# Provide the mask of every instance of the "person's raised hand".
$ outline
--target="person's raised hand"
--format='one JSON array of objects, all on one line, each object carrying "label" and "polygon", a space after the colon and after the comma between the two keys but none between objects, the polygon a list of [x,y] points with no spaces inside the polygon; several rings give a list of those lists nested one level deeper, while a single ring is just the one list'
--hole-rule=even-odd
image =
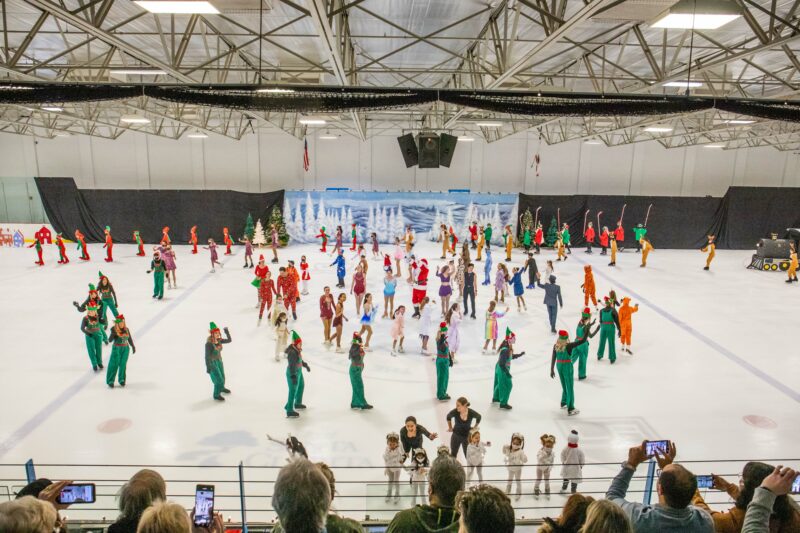
[{"label": "person's raised hand", "polygon": [[673,463],[674,459],[676,455],[676,447],[674,442],[670,442],[668,450],[662,455],[657,451],[655,454],[655,458],[659,466],[663,470],[667,466]]},{"label": "person's raised hand", "polygon": [[766,477],[762,482],[760,486],[768,490],[777,496],[787,495],[790,492],[793,481],[797,477],[798,472],[788,467],[783,467],[779,464],[773,472]]},{"label": "person's raised hand", "polygon": [[433,440],[437,438],[438,437],[438,433],[431,433],[430,435],[430,439]]},{"label": "person's raised hand", "polygon": [[634,468],[634,469],[647,460],[647,456],[645,452],[645,444],[643,441],[640,445],[630,448],[628,452],[628,459],[627,461],[630,466]]},{"label": "person's raised hand", "polygon": [[727,491],[731,483],[726,480],[720,476],[711,473],[712,481],[712,488],[725,492]]},{"label": "person's raised hand", "polygon": [[38,499],[50,502],[57,510],[63,510],[68,508],[70,504],[62,504],[57,502],[59,496],[64,488],[74,482],[71,481],[64,480],[64,481],[55,482],[48,486],[39,493]]}]

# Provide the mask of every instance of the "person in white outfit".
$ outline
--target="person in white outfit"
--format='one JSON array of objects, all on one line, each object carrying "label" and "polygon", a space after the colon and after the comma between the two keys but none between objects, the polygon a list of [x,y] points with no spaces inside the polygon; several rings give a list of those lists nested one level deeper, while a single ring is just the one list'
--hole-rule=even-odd
[{"label": "person in white outfit", "polygon": [[548,500],[550,497],[550,475],[554,461],[555,456],[554,451],[554,445],[556,440],[553,435],[543,434],[540,438],[542,445],[541,449],[537,452],[537,459],[536,480],[534,490],[534,495],[537,500],[540,495],[540,484],[543,478],[545,482],[545,495]]},{"label": "person in white outfit", "polygon": [[467,473],[467,480],[470,481],[474,472],[477,470],[477,473],[479,482],[483,482],[482,469],[484,459],[487,447],[491,446],[491,442],[482,442],[480,439],[481,436],[480,431],[476,426],[470,430],[466,454],[468,468]]},{"label": "person in white outfit", "polygon": [[425,488],[429,463],[427,454],[423,448],[417,448],[412,451],[411,465],[407,468],[410,472],[413,498],[412,505],[416,505],[418,496],[424,500],[426,493]]},{"label": "person in white outfit", "polygon": [[397,503],[400,497],[399,490],[400,487],[399,482],[400,475],[406,456],[399,444],[399,436],[395,431],[386,435],[387,446],[383,455],[385,467],[385,474],[388,478],[388,485],[385,500],[388,504],[392,496],[392,491],[394,488],[394,502]]},{"label": "person in white outfit", "polygon": [[435,302],[426,297],[425,297],[420,304],[420,310],[421,316],[419,320],[419,335],[422,343],[421,352],[422,355],[430,355],[428,348],[428,343],[432,328],[432,321],[433,305]]},{"label": "person in white outfit", "polygon": [[286,313],[280,312],[277,316],[274,323],[276,340],[275,347],[275,360],[280,362],[288,345],[289,330],[288,329],[288,318]]},{"label": "person in white outfit", "polygon": [[571,494],[576,493],[578,484],[582,481],[582,469],[585,463],[585,459],[583,451],[578,446],[579,437],[577,430],[572,430],[568,437],[568,443],[561,453],[561,460],[562,464],[561,475],[563,479],[561,493],[566,492],[568,486],[571,484]]},{"label": "person in white outfit", "polygon": [[524,451],[524,438],[522,434],[513,432],[510,444],[503,446],[503,452],[508,471],[508,477],[506,489],[507,494],[511,493],[512,482],[516,480],[516,500],[520,500],[522,491],[521,478],[522,466],[529,461]]}]

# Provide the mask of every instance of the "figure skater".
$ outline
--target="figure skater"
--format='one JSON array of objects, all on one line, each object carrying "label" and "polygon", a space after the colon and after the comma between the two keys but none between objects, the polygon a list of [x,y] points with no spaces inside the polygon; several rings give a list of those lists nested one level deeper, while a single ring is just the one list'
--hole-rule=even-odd
[{"label": "figure skater", "polygon": [[588,306],[589,300],[591,299],[593,305],[596,309],[597,307],[596,288],[591,265],[584,265],[584,283],[580,286],[584,294],[584,306]]},{"label": "figure skater", "polygon": [[510,368],[512,360],[525,355],[525,351],[514,354],[513,349],[516,339],[515,335],[507,326],[505,337],[499,349],[498,358],[495,368],[492,403],[498,403],[501,409],[509,410],[513,408],[508,402],[513,385],[512,376],[510,372]]},{"label": "figure skater", "polygon": [[630,298],[624,297],[622,300],[622,305],[619,310],[618,315],[620,333],[621,347],[622,351],[626,352],[633,356],[633,353],[630,348],[631,344],[632,326],[632,314],[638,312],[639,308],[638,304],[632,307],[630,305]]},{"label": "figure skater", "polygon": [[280,267],[277,282],[277,292],[280,293],[283,298],[283,303],[287,310],[291,309],[293,320],[297,321],[296,305],[298,294],[297,281],[294,276],[291,275],[286,267]]},{"label": "figure skater", "polygon": [[[69,264],[69,259],[67,255],[66,248],[61,231],[56,236],[56,243],[59,253],[59,259],[58,264]],[[140,255],[144,255],[143,253]],[[140,248],[141,251],[141,245]]]},{"label": "figure skater", "polygon": [[420,262],[418,270],[415,274],[414,285],[412,291],[412,303],[415,309],[415,312],[412,318],[420,318],[420,308],[422,300],[426,298],[428,277],[429,273],[428,260],[423,258]]},{"label": "figure skater", "polygon": [[392,497],[392,493],[394,490],[394,503],[399,502],[400,496],[400,489],[399,480],[403,465],[407,457],[399,445],[399,434],[392,432],[386,435],[386,441],[387,445],[383,455],[385,468],[384,473],[388,477],[387,491],[385,502],[389,502]]},{"label": "figure skater", "polygon": [[557,367],[562,390],[561,400],[560,404],[562,408],[566,408],[569,416],[577,415],[580,411],[575,408],[574,381],[574,360],[573,353],[577,347],[587,342],[587,337],[578,339],[574,342],[570,342],[568,332],[564,330],[560,330],[558,334],[559,336],[552,350],[551,365],[550,375],[554,380]]},{"label": "figure skater", "polygon": [[266,274],[270,271],[268,266],[266,265],[264,257],[262,253],[259,257],[259,260],[255,267],[254,273],[255,277],[251,283],[257,290],[258,301],[255,307],[258,308],[262,302],[260,287],[262,281],[266,278]]},{"label": "figure skater", "polygon": [[522,242],[526,254],[530,253],[530,250],[532,242],[532,238],[531,229],[530,225],[525,225],[524,228]]},{"label": "figure skater", "polygon": [[478,236],[476,261],[482,261],[482,252],[485,245],[484,228],[483,226],[480,226]]},{"label": "figure skater", "polygon": [[505,303],[505,293],[507,281],[508,281],[504,263],[498,263],[496,272],[495,277],[494,285],[495,295],[494,300],[500,302]]},{"label": "figure skater", "polygon": [[197,226],[195,225],[190,229],[190,233],[189,242],[193,247],[191,254],[197,254],[197,245],[198,241],[197,234]]},{"label": "figure skater", "polygon": [[171,289],[176,287],[176,284],[174,283],[176,266],[175,259],[175,254],[172,250],[171,245],[162,241],[158,246],[154,247],[155,250],[159,251],[164,264],[165,276],[167,283],[167,288]]},{"label": "figure skater", "polygon": [[334,316],[335,306],[333,296],[330,291],[330,287],[325,286],[323,290],[323,294],[320,298],[319,302],[320,314],[320,318],[323,324],[324,339],[323,344],[327,347],[332,346],[331,325]]},{"label": "figure skater", "polygon": [[151,263],[150,268],[147,273],[153,273],[154,281],[154,286],[152,298],[163,299],[164,289],[164,281],[166,269],[165,270],[165,265],[158,251],[155,251]]},{"label": "figure skater", "polygon": [[715,240],[715,235],[707,235],[707,242],[701,249],[702,252],[708,252],[707,260],[706,261],[706,265],[703,269],[707,271],[710,270],[710,266],[715,256],[715,251],[716,247]]},{"label": "figure skater", "polygon": [[611,262],[607,265],[612,267],[616,265],[616,257],[618,249],[618,243],[616,237],[617,232],[615,232],[610,234],[609,236],[611,255]]},{"label": "figure skater", "polygon": [[[262,280],[261,278],[258,289],[259,305],[259,312],[258,325],[260,325],[266,306],[268,316],[269,316],[273,301],[273,295],[279,296],[271,276],[271,272],[267,269]],[[264,261],[260,261],[260,264]]]},{"label": "figure skater", "polygon": [[790,265],[787,272],[788,278],[785,283],[797,282],[798,280],[796,272],[798,268],[798,257],[796,247],[794,242],[790,242]]},{"label": "figure skater", "polygon": [[534,489],[534,496],[537,501],[541,493],[540,486],[542,479],[544,479],[545,491],[545,495],[548,500],[550,499],[550,475],[553,465],[555,456],[554,451],[554,446],[556,439],[553,435],[543,434],[540,438],[542,446],[537,453],[537,458],[536,479]]},{"label": "figure skater", "polygon": [[101,320],[104,325],[104,330],[107,323],[106,312],[110,309],[115,319],[119,315],[117,299],[115,291],[113,286],[108,279],[102,272],[98,271],[99,280],[97,288],[102,302],[101,313]]},{"label": "figure skater", "polygon": [[410,473],[410,483],[412,487],[412,505],[416,505],[417,498],[424,498],[425,492],[425,485],[427,478],[427,473],[429,465],[427,454],[423,448],[418,448],[413,450],[411,463],[408,469]]},{"label": "figure skater", "polygon": [[491,242],[493,231],[491,223],[487,223],[487,224],[484,230],[484,236],[485,244],[487,251],[491,248]]},{"label": "figure skater", "polygon": [[524,438],[522,434],[514,432],[512,436],[510,444],[503,446],[504,461],[507,466],[508,474],[506,489],[506,494],[511,495],[512,482],[516,481],[516,500],[521,499],[522,490],[521,477],[522,465],[526,464],[528,460],[524,450]]},{"label": "figure skater", "polygon": [[431,354],[428,351],[428,341],[431,333],[432,323],[432,304],[436,303],[430,300],[426,295],[419,304],[420,308],[419,333],[422,345],[420,353],[426,356]]},{"label": "figure skater", "polygon": [[407,225],[406,228],[404,238],[406,250],[406,254],[410,254],[412,250],[415,243],[415,236],[413,231],[410,225]]},{"label": "figure skater", "polygon": [[477,470],[478,479],[481,484],[483,482],[482,469],[485,455],[487,451],[486,448],[491,446],[491,442],[482,442],[479,428],[477,426],[470,429],[469,436],[469,442],[467,446],[466,455],[467,463],[468,467],[467,472],[467,481],[471,481],[473,473]]},{"label": "figure skater", "polygon": [[496,310],[497,302],[494,300],[489,303],[489,306],[485,314],[485,341],[482,352],[483,354],[487,354],[487,350],[490,340],[492,343],[492,352],[496,352],[496,343],[498,335],[498,319],[504,317],[509,310],[507,305],[505,312],[500,312]]},{"label": "figure skater", "polygon": [[171,244],[171,240],[169,236],[169,233],[170,229],[167,225],[162,228],[162,238],[160,242],[163,244]]},{"label": "figure skater", "polygon": [[472,249],[476,249],[478,240],[478,222],[473,220],[469,227],[470,238],[470,242]]},{"label": "figure skater", "polygon": [[391,355],[395,356],[399,353],[404,353],[403,343],[404,337],[404,322],[405,306],[401,305],[394,311],[392,316],[393,320],[393,323],[391,331],[392,344]]},{"label": "figure skater", "polygon": [[239,242],[244,244],[245,246],[244,263],[243,268],[253,268],[254,266],[252,257],[253,253],[253,249],[251,241],[246,235],[242,238],[238,239]]},{"label": "figure skater", "polygon": [[350,292],[350,294],[355,296],[356,313],[361,314],[361,308],[365,293],[366,293],[366,278],[361,264],[358,264],[352,278]]},{"label": "figure skater", "polygon": [[525,263],[525,267],[528,273],[528,284],[525,289],[535,289],[536,285],[536,280],[539,274],[538,267],[533,252],[528,252],[528,258]]},{"label": "figure skater", "polygon": [[447,340],[447,334],[448,328],[446,322],[440,322],[436,338],[437,355],[436,362],[437,399],[441,401],[445,401],[450,399],[447,390],[449,382],[449,370],[453,363]]},{"label": "figure skater", "polygon": [[534,241],[536,252],[534,253],[539,254],[541,247],[544,243],[544,236],[543,227],[541,222],[537,222],[537,224],[534,236]]},{"label": "figure skater", "polygon": [[374,408],[366,401],[365,396],[363,380],[364,359],[365,355],[365,347],[362,347],[362,339],[359,333],[354,332],[349,354],[350,363],[349,373],[352,391],[351,402],[350,409],[368,410]]},{"label": "figure skater", "polygon": [[585,459],[584,452],[578,447],[579,437],[577,430],[572,430],[568,436],[568,443],[561,453],[561,460],[562,466],[561,473],[563,480],[561,490],[562,493],[566,492],[568,486],[571,484],[570,491],[574,495],[577,491],[577,486],[582,480],[582,469],[585,463]]},{"label": "figure skater", "polygon": [[608,343],[609,349],[609,359],[612,365],[616,360],[616,341],[615,337],[621,336],[621,330],[618,312],[614,308],[614,300],[606,296],[604,300],[605,307],[599,311],[600,329],[600,336],[597,357],[599,361],[603,359],[606,343]]},{"label": "figure skater", "polygon": [[306,259],[305,255],[301,256],[300,265],[301,272],[300,275],[301,284],[302,288],[301,293],[303,295],[309,295],[308,286],[308,282],[310,281],[309,266]]},{"label": "figure skater", "polygon": [[373,232],[370,235],[372,255],[374,260],[380,259],[379,243],[378,240],[377,233]]},{"label": "figure skater", "polygon": [[339,246],[336,258],[330,266],[336,265],[336,274],[338,281],[336,287],[339,288],[344,288],[345,284],[344,279],[346,274],[346,270],[345,259],[343,253],[343,251]]},{"label": "figure skater", "polygon": [[124,315],[120,314],[115,319],[115,325],[111,329],[109,336],[109,341],[112,345],[112,349],[109,360],[109,365],[106,375],[106,382],[109,388],[114,388],[114,381],[118,380],[119,385],[124,388],[126,383],[126,373],[127,363],[130,351],[135,355],[136,349],[131,334],[126,324]]},{"label": "figure skater", "polygon": [[448,327],[447,338],[452,361],[456,363],[456,355],[460,348],[460,337],[459,326],[463,317],[460,311],[459,304],[454,302],[450,307],[445,316],[445,321]]},{"label": "figure skater", "polygon": [[587,378],[587,366],[589,350],[590,346],[587,340],[593,338],[598,332],[601,326],[597,326],[593,332],[590,330],[596,321],[591,319],[591,308],[585,307],[581,315],[581,319],[577,325],[575,334],[576,339],[586,337],[587,341],[576,348],[578,363],[578,370],[579,380],[583,380]]},{"label": "figure skater", "polygon": [[215,265],[219,265],[221,267],[225,266],[220,262],[218,260],[217,246],[215,242],[212,238],[208,238],[208,246],[202,248],[210,250],[210,259],[212,268],[211,273],[215,273]]},{"label": "figure skater", "polygon": [[503,236],[506,254],[505,262],[511,262],[511,256],[514,244],[514,237],[512,229],[510,225],[507,225],[504,230]]},{"label": "figure skater", "polygon": [[449,306],[450,298],[452,294],[451,279],[451,275],[449,267],[446,265],[440,269],[437,266],[436,275],[440,280],[439,296],[441,303],[442,316],[445,315]]},{"label": "figure skater", "polygon": [[287,402],[284,407],[288,418],[296,418],[300,415],[295,411],[307,408],[302,402],[304,391],[304,385],[303,368],[310,372],[310,366],[302,359],[302,340],[296,332],[292,330],[291,335],[291,344],[286,348],[287,364],[286,376],[288,387],[288,397]]},{"label": "figure skater", "polygon": [[270,228],[270,244],[273,254],[273,259],[270,261],[273,263],[279,263],[278,254],[278,248],[280,241],[277,225],[273,223]]},{"label": "figure skater", "polygon": [[464,288],[462,293],[464,312],[465,316],[469,314],[470,302],[472,307],[471,318],[475,320],[476,316],[475,299],[477,295],[477,276],[474,271],[474,264],[468,263],[464,277]]},{"label": "figure skater", "polygon": [[476,429],[479,425],[482,418],[478,412],[470,408],[470,403],[464,396],[457,399],[455,408],[448,412],[446,416],[446,420],[448,427],[448,432],[452,433],[450,441],[450,446],[447,454],[456,459],[460,448],[466,458],[468,458],[468,444],[471,430],[473,429],[473,422]]},{"label": "figure skater", "polygon": [[364,297],[363,308],[363,314],[360,319],[361,327],[358,335],[362,335],[365,331],[367,334],[364,346],[364,351],[371,351],[369,344],[373,333],[373,326],[375,317],[378,311],[372,301],[372,297],[371,293],[367,293]]},{"label": "figure skater", "polygon": [[565,261],[568,259],[566,253],[565,244],[563,240],[563,233],[557,233],[556,238],[555,247],[557,251],[557,261]]},{"label": "figure skater", "polygon": [[295,266],[295,262],[292,260],[288,260],[286,270],[289,277],[293,280],[296,293],[296,302],[300,302],[300,290],[299,286],[301,282],[301,276],[298,272]]},{"label": "figure skater", "polygon": [[592,246],[594,242],[595,236],[595,230],[591,221],[589,221],[586,229],[584,233],[584,238],[586,242],[587,246],[585,253],[592,254]]},{"label": "figure skater", "polygon": [[357,248],[357,237],[358,233],[357,224],[352,222],[351,227],[351,238],[352,244],[350,250],[354,252]]},{"label": "figure skater", "polygon": [[105,242],[103,248],[107,249],[107,256],[104,260],[107,262],[113,262],[113,255],[112,251],[113,247],[113,241],[110,227],[106,226],[104,230],[105,236]]},{"label": "figure skater", "polygon": [[610,236],[609,231],[607,226],[603,226],[601,233],[598,240],[601,247],[601,251],[600,255],[607,255],[607,250],[609,246],[609,240]]},{"label": "figure skater", "polygon": [[522,307],[527,312],[527,307],[524,298],[524,288],[522,280],[522,277],[528,267],[526,266],[521,269],[517,267],[513,267],[513,274],[510,282],[513,287],[513,290],[519,313]]},{"label": "figure skater", "polygon": [[98,308],[96,302],[90,302],[85,308],[87,313],[82,319],[80,327],[81,332],[84,334],[87,351],[93,371],[97,372],[98,369],[103,369],[102,358],[102,352],[104,324],[98,314]]},{"label": "figure skater", "polygon": [[28,246],[28,248],[35,248],[38,258],[35,264],[39,266],[44,266],[43,255],[42,257],[43,249],[43,240],[41,236],[37,233],[31,245]]},{"label": "figure skater", "polygon": [[395,262],[395,268],[398,277],[402,277],[401,268],[401,260],[405,257],[405,253],[401,244],[401,241],[399,237],[395,237],[395,244],[393,254],[393,258]]},{"label": "figure skater", "polygon": [[343,321],[350,321],[344,314],[344,303],[346,300],[346,293],[340,293],[337,299],[332,326],[335,330],[336,350],[337,353],[342,353],[341,340],[343,329]]},{"label": "figure skater", "polygon": [[563,309],[563,301],[559,285],[556,284],[556,275],[549,275],[549,283],[543,285],[540,280],[537,280],[537,285],[545,290],[545,294],[543,302],[546,306],[548,313],[549,321],[551,329],[551,333],[556,333],[556,328],[555,330],[559,305]]},{"label": "figure skater", "polygon": [[[562,236],[562,241],[567,251],[567,253],[572,254],[571,247],[571,237],[568,224],[564,222],[563,227],[561,234]],[[566,261],[566,256],[565,259]]]},{"label": "figure skater", "polygon": [[440,259],[446,259],[446,256],[449,250],[449,235],[446,224],[441,224],[439,231],[438,241],[441,242],[442,250],[442,254]]},{"label": "figure skater", "polygon": [[484,273],[485,279],[482,285],[487,286],[491,284],[491,278],[492,262],[491,251],[488,247],[486,250],[486,259],[484,267]]},{"label": "figure skater", "polygon": [[275,344],[274,355],[275,361],[281,362],[282,357],[285,357],[285,352],[288,346],[289,333],[288,326],[288,315],[284,312],[279,312],[273,325],[276,339]]},{"label": "figure skater", "polygon": [[640,267],[647,267],[647,258],[650,252],[654,250],[652,243],[643,235],[642,236],[637,242],[637,243],[641,250],[642,257],[642,261]]},{"label": "figure skater", "polygon": [[324,226],[322,226],[319,234],[314,237],[317,238],[321,238],[321,245],[320,252],[327,253],[327,242],[330,237],[326,234],[326,231]]},{"label": "figure skater", "polygon": [[141,238],[140,233],[137,229],[133,233],[133,239],[136,245],[138,250],[136,256],[145,256],[144,244]]},{"label": "figure skater", "polygon": [[81,250],[81,254],[80,259],[86,261],[90,260],[84,234],[79,230],[76,229],[74,233],[77,245],[75,248]]},{"label": "figure skater", "polygon": [[214,322],[210,322],[209,335],[206,341],[205,348],[205,360],[206,370],[209,375],[214,386],[213,391],[213,399],[219,401],[225,401],[225,398],[220,395],[223,393],[230,393],[231,391],[225,387],[225,376],[223,363],[221,355],[224,344],[230,343],[232,339],[227,327],[222,328],[227,338],[223,339],[220,330]]}]

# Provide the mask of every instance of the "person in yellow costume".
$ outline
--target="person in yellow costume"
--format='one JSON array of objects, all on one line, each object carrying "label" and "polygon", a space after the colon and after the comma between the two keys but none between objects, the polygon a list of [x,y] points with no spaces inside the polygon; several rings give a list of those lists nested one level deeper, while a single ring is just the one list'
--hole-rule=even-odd
[{"label": "person in yellow costume", "polygon": [[482,252],[485,245],[484,227],[480,226],[478,231],[477,252],[477,256],[476,261],[482,261]]},{"label": "person in yellow costume", "polygon": [[[631,315],[639,311],[639,305],[630,306],[630,298],[624,297],[622,300],[622,305],[619,310],[618,315],[620,326],[620,337],[622,350],[632,355],[633,353],[630,348],[631,344],[632,324]],[[642,250],[644,253],[644,248]]]},{"label": "person in yellow costume", "polygon": [[794,243],[790,243],[790,265],[787,273],[788,275],[787,283],[797,282],[798,278],[796,273],[798,266],[798,257],[796,248]]},{"label": "person in yellow costume", "polygon": [[707,235],[707,244],[702,247],[701,250],[703,252],[708,252],[707,260],[706,261],[706,265],[703,269],[707,271],[710,270],[710,266],[715,256],[715,251],[716,247],[715,242],[715,235]]},{"label": "person in yellow costume", "polygon": [[508,224],[505,229],[504,236],[506,251],[506,257],[505,261],[507,262],[511,261],[511,256],[514,244],[514,239],[512,227]]},{"label": "person in yellow costume", "polygon": [[616,238],[614,233],[609,233],[610,246],[611,252],[611,261],[608,266],[616,266],[617,244]]},{"label": "person in yellow costume", "polygon": [[565,262],[567,259],[565,252],[565,248],[563,240],[561,233],[558,233],[556,238],[555,247],[557,251],[557,260],[562,262],[562,257]]},{"label": "person in yellow costume", "polygon": [[647,259],[648,256],[651,251],[654,250],[654,247],[646,237],[642,236],[639,241],[640,247],[641,247],[642,261],[640,267],[646,267]]}]

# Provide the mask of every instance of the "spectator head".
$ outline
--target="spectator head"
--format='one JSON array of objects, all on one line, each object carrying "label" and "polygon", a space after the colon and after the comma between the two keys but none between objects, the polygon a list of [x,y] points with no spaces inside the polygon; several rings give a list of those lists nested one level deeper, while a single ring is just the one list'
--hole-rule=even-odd
[{"label": "spectator head", "polygon": [[320,470],[326,479],[328,483],[331,497],[331,502],[335,496],[335,483],[336,483],[334,474],[330,467],[326,463],[322,462],[319,462],[315,464]]},{"label": "spectator head", "polygon": [[137,533],[192,533],[192,525],[191,520],[185,509],[180,505],[176,503],[163,501],[157,501],[144,511],[139,521]]},{"label": "spectator head", "polygon": [[331,501],[331,493],[328,481],[318,467],[306,459],[298,458],[282,468],[275,483],[272,504],[286,533],[303,533],[318,532],[323,530]]},{"label": "spectator head", "polygon": [[126,484],[122,488],[119,494],[119,508],[122,517],[133,519],[140,517],[144,511],[154,503],[166,499],[166,487],[165,482],[161,475],[154,471],[147,469],[143,469],[134,474]]},{"label": "spectator head", "polygon": [[428,491],[430,503],[435,506],[448,507],[454,507],[455,503],[455,499],[458,492],[464,490],[465,484],[465,473],[463,468],[457,460],[449,455],[437,457],[432,466],[429,472],[429,482]]},{"label": "spectator head", "polygon": [[[757,462],[748,462],[744,466],[740,480],[740,492],[735,503],[737,508],[745,510],[752,499],[756,488],[760,486],[762,482],[768,475],[774,471],[774,467],[765,463]],[[786,521],[790,519],[794,511],[790,502],[790,498],[786,494],[776,498],[773,508],[773,513],[780,521]]]},{"label": "spectator head", "polygon": [[17,493],[15,498],[18,499],[28,496],[39,497],[40,492],[52,484],[51,480],[45,478],[41,478],[35,480],[24,487]]},{"label": "spectator head", "polygon": [[660,497],[663,498],[663,503],[674,509],[683,509],[689,505],[697,489],[697,480],[694,474],[681,465],[675,463],[666,466],[662,471],[658,483],[658,492]]},{"label": "spectator head", "polygon": [[589,505],[586,514],[586,520],[584,526],[580,529],[580,533],[633,533],[632,525],[628,517],[621,507],[610,501],[605,499],[595,501]]},{"label": "spectator head", "polygon": [[510,500],[506,494],[494,486],[482,484],[459,494],[456,507],[460,514],[459,533],[477,533],[490,531],[494,533],[512,533],[515,528],[515,514]]},{"label": "spectator head", "polygon": [[0,504],[0,531],[18,533],[53,533],[58,519],[56,509],[49,503],[29,495],[15,500]]},{"label": "spectator head", "polygon": [[545,518],[545,522],[544,531],[550,532],[559,531],[578,531],[585,522],[587,510],[590,504],[595,501],[592,497],[577,493],[570,496],[564,506],[560,517],[556,520],[549,518]]}]

